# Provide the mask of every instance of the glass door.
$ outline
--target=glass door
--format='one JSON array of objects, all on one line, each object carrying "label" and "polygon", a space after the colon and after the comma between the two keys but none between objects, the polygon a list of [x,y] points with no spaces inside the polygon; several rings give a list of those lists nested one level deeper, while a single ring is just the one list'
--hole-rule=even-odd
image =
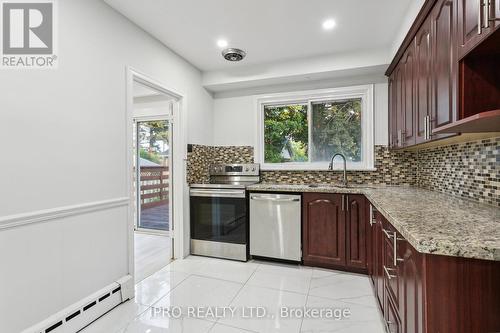
[{"label": "glass door", "polygon": [[137,215],[136,228],[144,230],[160,232],[169,232],[171,228],[170,214],[171,204],[171,130],[169,120],[158,120],[136,121],[136,163]]}]

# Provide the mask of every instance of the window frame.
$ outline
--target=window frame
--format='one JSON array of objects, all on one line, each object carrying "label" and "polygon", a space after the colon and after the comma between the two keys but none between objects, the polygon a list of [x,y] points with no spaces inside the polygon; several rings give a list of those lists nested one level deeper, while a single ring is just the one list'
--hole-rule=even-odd
[{"label": "window frame", "polygon": [[[255,100],[257,115],[256,119],[257,125],[256,141],[254,152],[254,158],[257,163],[261,163],[261,170],[295,170],[299,171],[306,170],[327,170],[330,162],[298,162],[276,163],[264,163],[264,107],[271,105],[305,104],[309,107],[307,112],[309,137],[311,139],[312,103],[317,102],[322,102],[357,98],[361,98],[362,107],[361,110],[361,130],[362,158],[361,162],[347,162],[347,170],[354,170],[371,171],[375,170],[374,165],[374,85],[357,86],[285,93],[257,96]],[[343,166],[339,159],[335,159],[334,170],[342,170]]]}]

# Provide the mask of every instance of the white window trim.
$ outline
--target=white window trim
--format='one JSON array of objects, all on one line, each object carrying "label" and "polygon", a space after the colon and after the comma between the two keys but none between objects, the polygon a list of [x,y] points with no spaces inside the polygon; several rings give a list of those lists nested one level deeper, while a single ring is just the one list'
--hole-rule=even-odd
[{"label": "white window trim", "polygon": [[[363,85],[350,87],[283,93],[256,96],[255,101],[257,129],[254,153],[254,158],[256,162],[261,164],[261,170],[327,170],[330,162],[300,162],[278,163],[264,163],[264,106],[271,104],[280,104],[289,103],[306,104],[313,101],[332,99],[362,98],[362,114],[361,118],[362,134],[362,162],[347,162],[347,170],[371,171],[376,170],[374,166],[374,85]],[[340,157],[334,161],[334,170],[341,170],[343,167]]]}]

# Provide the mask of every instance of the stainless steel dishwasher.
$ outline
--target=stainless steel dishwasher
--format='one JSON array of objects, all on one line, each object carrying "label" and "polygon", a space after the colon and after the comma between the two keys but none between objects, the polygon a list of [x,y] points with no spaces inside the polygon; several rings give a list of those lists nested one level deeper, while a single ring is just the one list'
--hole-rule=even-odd
[{"label": "stainless steel dishwasher", "polygon": [[301,261],[301,195],[275,194],[252,193],[250,196],[250,255],[255,256],[295,261]]}]

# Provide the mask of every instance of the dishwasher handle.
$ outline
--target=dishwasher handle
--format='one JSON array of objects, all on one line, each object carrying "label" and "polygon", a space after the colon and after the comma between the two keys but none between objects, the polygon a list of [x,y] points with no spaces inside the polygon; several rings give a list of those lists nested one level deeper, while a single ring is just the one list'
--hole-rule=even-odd
[{"label": "dishwasher handle", "polygon": [[300,200],[300,198],[279,198],[260,196],[253,196],[252,194],[251,199],[252,200],[259,201],[263,201],[282,202],[299,202]]}]

